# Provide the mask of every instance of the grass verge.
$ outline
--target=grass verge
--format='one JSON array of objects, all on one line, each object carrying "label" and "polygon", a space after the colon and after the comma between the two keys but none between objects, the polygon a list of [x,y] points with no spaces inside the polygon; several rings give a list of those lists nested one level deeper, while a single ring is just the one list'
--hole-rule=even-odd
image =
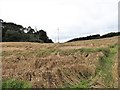
[{"label": "grass verge", "polygon": [[3,82],[2,83],[2,90],[7,90],[11,88],[12,89],[18,89],[22,90],[26,88],[31,88],[31,85],[27,82],[19,80],[12,79],[8,79],[10,80],[7,80]]},{"label": "grass verge", "polygon": [[115,87],[113,85],[113,78],[112,71],[112,67],[114,63],[114,57],[117,52],[118,48],[118,46],[116,45],[111,45],[113,46],[109,46],[109,48],[102,49],[98,49],[104,53],[104,56],[102,57],[100,57],[99,62],[99,66],[98,66],[96,71],[98,75],[99,72],[100,77],[102,77],[104,84],[107,88],[111,87]]},{"label": "grass verge", "polygon": [[[79,51],[83,53],[83,52],[87,53],[96,52],[101,52],[105,55],[99,58],[99,64],[100,65],[96,66],[97,67],[96,72],[96,76],[98,76],[98,75],[102,78],[103,84],[105,87],[106,88],[110,88],[108,87],[112,88],[114,87],[113,80],[112,67],[114,63],[114,59],[115,55],[116,54],[118,49],[118,45],[112,45],[110,46],[105,48],[101,48],[91,49],[92,48],[87,49],[83,48],[84,49],[79,49]],[[91,80],[95,78],[95,76],[87,80],[84,80],[86,79],[79,81],[81,82],[76,85],[74,85],[68,88],[90,88],[90,82],[93,81]]]}]

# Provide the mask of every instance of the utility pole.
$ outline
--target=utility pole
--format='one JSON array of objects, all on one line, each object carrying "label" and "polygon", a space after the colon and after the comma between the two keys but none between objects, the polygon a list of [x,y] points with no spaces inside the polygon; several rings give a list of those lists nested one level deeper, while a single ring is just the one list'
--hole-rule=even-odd
[{"label": "utility pole", "polygon": [[55,38],[55,44],[56,42],[56,36]]},{"label": "utility pole", "polygon": [[59,42],[59,27],[58,29],[58,44]]},{"label": "utility pole", "polygon": [[35,25],[35,32],[37,32],[37,27]]},{"label": "utility pole", "polygon": [[[3,26],[2,25],[3,21],[4,20],[0,19],[0,42],[2,42],[2,32]],[[1,46],[0,45],[0,47],[1,47]]]},{"label": "utility pole", "polygon": [[37,32],[37,27],[35,25],[35,33],[36,31],[38,42],[39,40],[39,36]]}]

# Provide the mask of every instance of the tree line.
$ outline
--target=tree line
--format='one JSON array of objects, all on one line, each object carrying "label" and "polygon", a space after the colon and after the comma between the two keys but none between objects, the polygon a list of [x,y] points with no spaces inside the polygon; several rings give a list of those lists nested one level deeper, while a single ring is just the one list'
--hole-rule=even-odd
[{"label": "tree line", "polygon": [[119,36],[120,34],[120,32],[110,32],[112,33],[105,34],[101,36],[99,35],[101,34],[92,35],[84,37],[75,38],[71,40],[70,40],[66,42],[78,41],[85,40],[98,39],[111,37],[115,36]]},{"label": "tree line", "polygon": [[[2,24],[2,42],[33,42],[48,43],[52,43],[54,42],[50,39],[49,38],[47,35],[47,34],[44,30],[40,29],[42,30],[37,30],[30,27],[32,26],[26,27],[28,28],[21,26],[23,25],[19,25],[11,22],[4,22],[1,18],[0,21]],[[74,38],[74,39],[67,41],[68,42],[76,41],[85,40],[97,39],[111,37],[115,36],[119,36],[120,34],[120,32],[113,32],[100,36],[100,34],[92,35],[85,37]]]},{"label": "tree line", "polygon": [[50,39],[49,38],[47,35],[47,34],[44,30],[40,29],[42,30],[36,30],[32,28],[30,27],[32,26],[26,27],[28,28],[21,26],[23,25],[19,25],[11,22],[5,22],[2,20],[1,19],[2,23],[1,21],[2,25],[2,42],[39,42],[48,43],[52,43],[54,42]]}]

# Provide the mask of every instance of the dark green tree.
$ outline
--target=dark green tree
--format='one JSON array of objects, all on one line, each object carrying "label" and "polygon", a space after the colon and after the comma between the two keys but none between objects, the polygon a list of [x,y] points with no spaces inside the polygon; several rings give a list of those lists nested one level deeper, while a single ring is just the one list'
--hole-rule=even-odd
[{"label": "dark green tree", "polygon": [[18,25],[14,23],[9,22],[11,23],[3,22],[2,23],[2,27],[3,25],[2,30],[2,41],[5,42],[21,42],[19,41],[26,42],[39,42],[52,43],[52,40],[48,38],[48,37],[45,31],[43,30],[36,31],[29,26],[28,28],[24,28],[22,25]]},{"label": "dark green tree", "polygon": [[22,34],[21,34],[17,31],[11,30],[7,30],[5,34],[5,39],[4,37],[5,41],[16,42],[20,42],[22,38]]}]

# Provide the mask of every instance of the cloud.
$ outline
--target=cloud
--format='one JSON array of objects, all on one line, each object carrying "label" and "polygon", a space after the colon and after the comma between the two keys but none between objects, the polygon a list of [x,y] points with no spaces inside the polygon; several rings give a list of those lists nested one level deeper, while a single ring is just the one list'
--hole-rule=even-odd
[{"label": "cloud", "polygon": [[11,21],[16,23],[21,24],[24,26],[32,26],[34,29],[35,25],[38,29],[43,29],[48,32],[48,36],[54,40],[57,36],[57,29],[59,26],[60,30],[60,40],[63,41],[71,39],[75,37],[84,36],[92,34],[100,33],[101,34],[113,31],[117,31],[118,11],[118,0],[1,0],[1,6],[0,4],[1,10],[0,8],[1,14],[1,18],[6,21]]}]

